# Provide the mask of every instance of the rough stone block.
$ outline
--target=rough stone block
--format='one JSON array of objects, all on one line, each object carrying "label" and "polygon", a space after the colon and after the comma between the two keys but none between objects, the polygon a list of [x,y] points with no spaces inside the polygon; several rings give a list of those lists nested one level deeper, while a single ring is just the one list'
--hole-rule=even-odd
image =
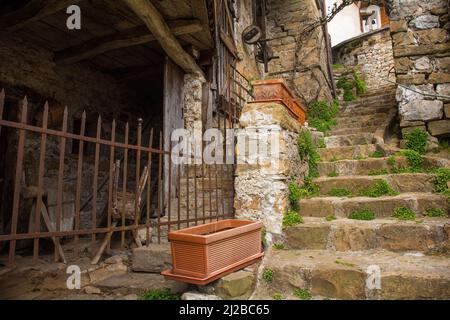
[{"label": "rough stone block", "polygon": [[428,129],[431,135],[436,136],[446,136],[450,135],[450,120],[446,119],[445,120],[433,121],[428,123]]},{"label": "rough stone block", "polygon": [[404,20],[398,20],[396,21],[391,21],[390,23],[390,27],[391,33],[406,32],[408,29],[407,22]]},{"label": "rough stone block", "polygon": [[409,25],[418,29],[429,29],[439,27],[439,17],[434,15],[422,15],[412,20]]},{"label": "rough stone block", "polygon": [[401,106],[399,111],[401,116],[402,120],[414,121],[418,120],[423,121],[427,121],[441,119],[443,114],[443,102],[436,100],[413,100],[406,104]]},{"label": "rough stone block", "polygon": [[444,109],[445,114],[446,118],[450,118],[450,104],[445,104]]},{"label": "rough stone block", "polygon": [[171,253],[170,246],[165,244],[151,244],[150,247],[143,247],[137,248],[133,250],[132,261],[132,270],[137,272],[141,272],[158,273],[162,271],[171,267]]},{"label": "rough stone block", "polygon": [[447,41],[448,37],[448,33],[445,29],[433,28],[435,29],[417,31],[415,33],[420,44],[430,44],[443,43]]},{"label": "rough stone block", "polygon": [[425,75],[423,74],[411,74],[407,75],[398,75],[397,79],[399,83],[404,84],[416,84],[416,85],[425,83]]},{"label": "rough stone block", "polygon": [[404,136],[409,133],[410,133],[415,130],[418,129],[422,130],[422,131],[426,132],[426,126],[424,125],[420,125],[422,126],[414,126],[402,128],[402,130],[401,131],[403,136]]},{"label": "rough stone block", "polygon": [[301,249],[313,249],[322,250],[326,249],[327,244],[328,236],[330,232],[330,227],[331,226],[327,225],[302,224],[287,228],[284,232],[286,237],[286,241],[290,248]]},{"label": "rough stone block", "polygon": [[218,296],[224,299],[247,299],[252,294],[253,288],[255,281],[255,274],[251,272],[241,270],[226,276],[220,279],[215,286],[215,290]]},{"label": "rough stone block", "polygon": [[435,72],[430,75],[428,81],[430,83],[436,84],[445,83],[449,83],[450,81],[450,75],[449,73],[441,72]]},{"label": "rough stone block", "polygon": [[198,301],[204,300],[202,301],[209,300],[222,300],[221,298],[215,295],[210,295],[197,292],[186,292],[181,296],[181,300],[200,300]]},{"label": "rough stone block", "polygon": [[394,43],[395,46],[400,46],[411,45],[415,44],[415,39],[412,32],[400,32],[395,34],[392,36]]},{"label": "rough stone block", "polygon": [[403,120],[400,122],[400,126],[401,128],[410,127],[425,126],[425,122],[421,121],[409,121]]},{"label": "rough stone block", "polygon": [[449,98],[444,99],[442,100],[449,101],[450,101],[450,89],[450,83],[446,84],[443,84],[437,85],[437,87],[436,91],[438,95],[445,96],[449,97]]}]

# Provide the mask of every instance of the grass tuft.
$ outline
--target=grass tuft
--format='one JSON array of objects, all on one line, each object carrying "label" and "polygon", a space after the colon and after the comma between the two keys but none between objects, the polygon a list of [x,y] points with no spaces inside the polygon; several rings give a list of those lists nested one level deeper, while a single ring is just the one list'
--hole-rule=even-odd
[{"label": "grass tuft", "polygon": [[404,207],[401,207],[394,210],[394,212],[393,217],[398,219],[401,220],[413,220],[417,217],[416,216],[415,212],[408,208]]},{"label": "grass tuft", "polygon": [[293,292],[293,295],[298,298],[302,300],[311,300],[312,298],[312,296],[309,290],[300,288],[295,288]]},{"label": "grass tuft", "polygon": [[139,299],[142,300],[178,300],[180,299],[179,295],[171,293],[170,289],[166,288],[162,288],[164,289],[151,289],[146,291],[141,295]]},{"label": "grass tuft", "polygon": [[375,213],[369,210],[365,209],[361,209],[353,212],[348,216],[349,219],[358,220],[368,221],[376,219],[375,218]]}]

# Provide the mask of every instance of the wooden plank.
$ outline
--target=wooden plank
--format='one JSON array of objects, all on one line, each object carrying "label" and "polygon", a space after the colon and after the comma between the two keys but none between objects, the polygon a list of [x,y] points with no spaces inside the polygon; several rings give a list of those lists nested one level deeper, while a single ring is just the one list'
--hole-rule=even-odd
[{"label": "wooden plank", "polygon": [[[156,40],[155,36],[152,35],[145,26],[139,26],[110,35],[93,39],[74,47],[68,48],[55,54],[55,61],[60,64],[71,64],[95,57],[106,52],[123,48],[145,44]],[[202,26],[198,20],[182,20],[169,23],[170,31],[176,36],[178,36],[197,32],[202,30]]]},{"label": "wooden plank", "polygon": [[[100,150],[101,145],[100,142],[101,135],[102,121],[100,114],[97,121],[96,138],[95,158],[94,163],[94,171],[93,184],[92,191],[93,189],[92,204],[92,229],[97,228],[97,210],[98,176],[99,172]],[[95,252],[96,239],[96,235],[94,232],[92,235],[91,244],[92,252]]]},{"label": "wooden plank", "polygon": [[8,32],[11,32],[21,28],[33,22],[38,21],[44,18],[60,11],[68,7],[68,6],[77,4],[83,0],[32,0],[20,9],[2,16],[0,20],[0,30],[4,30]]},{"label": "wooden plank", "polygon": [[[170,143],[172,131],[176,129],[184,128],[183,112],[184,104],[184,94],[183,90],[184,84],[184,72],[168,58],[166,58],[164,74],[164,89],[163,112],[163,121],[164,149],[168,151],[170,150]],[[171,168],[173,175],[171,180],[164,179],[164,193],[166,202],[172,200],[167,198],[170,189],[176,190],[176,179],[178,167],[172,163],[169,158],[164,157],[164,177],[167,177],[169,173],[169,167],[173,167]]]},{"label": "wooden plank", "polygon": [[179,42],[171,31],[170,28],[162,16],[150,1],[142,0],[122,0],[136,13],[146,25],[150,31],[155,37],[168,56],[187,73],[193,73],[201,75],[204,79],[204,74],[201,68],[196,63],[193,57],[188,54],[182,47]]}]

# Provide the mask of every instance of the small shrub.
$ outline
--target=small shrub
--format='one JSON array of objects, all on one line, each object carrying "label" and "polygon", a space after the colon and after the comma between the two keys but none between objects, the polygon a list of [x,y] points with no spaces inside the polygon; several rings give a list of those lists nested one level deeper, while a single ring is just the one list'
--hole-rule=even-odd
[{"label": "small shrub", "polygon": [[361,196],[374,198],[383,196],[387,195],[392,196],[398,195],[398,193],[390,187],[390,186],[386,181],[382,180],[377,182],[373,185],[373,186],[367,189],[362,189],[359,191],[359,195]]},{"label": "small shrub", "polygon": [[416,216],[415,212],[408,208],[404,207],[401,207],[394,210],[394,212],[393,217],[398,219],[401,220],[413,220],[417,217]]},{"label": "small shrub", "polygon": [[364,81],[356,71],[357,70],[353,70],[354,86],[355,84],[356,91],[358,95],[363,94],[365,94],[367,91],[367,87]]},{"label": "small shrub", "polygon": [[296,212],[292,210],[290,210],[284,215],[282,223],[283,228],[289,227],[292,226],[303,223],[303,218]]},{"label": "small shrub", "polygon": [[302,196],[302,191],[300,187],[295,183],[290,183],[288,187],[289,191],[289,193],[288,197],[290,204],[292,210],[298,211],[299,209],[298,202]]},{"label": "small shrub", "polygon": [[424,215],[428,217],[447,217],[447,215],[442,209],[438,208],[431,208],[427,209]]},{"label": "small shrub", "polygon": [[339,173],[335,171],[331,172],[328,174],[328,177],[338,177],[339,175]]},{"label": "small shrub", "polygon": [[269,268],[266,268],[263,270],[262,277],[266,282],[272,282],[273,280],[273,274],[274,274],[273,270]]},{"label": "small shrub", "polygon": [[321,159],[314,144],[312,136],[310,132],[306,131],[303,131],[299,134],[297,144],[298,150],[301,160],[303,160],[307,158],[308,162],[309,170],[309,176],[314,177],[318,177],[319,175],[317,167],[317,162]]},{"label": "small shrub", "polygon": [[166,288],[162,288],[164,289],[151,289],[146,291],[140,296],[140,300],[179,300],[180,298],[178,295],[171,293],[170,289]]},{"label": "small shrub", "polygon": [[383,158],[385,155],[383,151],[375,150],[377,151],[375,151],[369,155],[369,157],[374,158]]},{"label": "small shrub", "polygon": [[273,299],[276,300],[283,300],[283,295],[280,293],[276,293],[273,295]]},{"label": "small shrub", "polygon": [[295,288],[293,294],[296,297],[302,300],[310,300],[312,299],[311,292],[310,294],[309,290],[300,288]]},{"label": "small shrub", "polygon": [[417,128],[415,129],[409,133],[405,134],[404,137],[406,143],[406,147],[409,149],[414,151],[420,154],[424,154],[426,152],[427,146],[427,141],[428,137],[426,132]]},{"label": "small shrub", "polygon": [[424,161],[422,156],[421,155],[421,154],[416,151],[412,150],[405,150],[400,153],[401,155],[406,157],[409,166],[409,170],[412,172],[419,172],[423,170],[422,166]]},{"label": "small shrub", "polygon": [[339,111],[339,104],[336,100],[330,103],[326,101],[317,101],[310,104],[307,112],[308,122],[311,127],[315,128],[319,131],[324,133],[328,132],[331,128],[331,126],[335,125],[336,123],[335,119],[334,119]]},{"label": "small shrub", "polygon": [[351,193],[348,189],[342,188],[334,188],[330,190],[329,195],[335,197],[346,197],[351,195]]},{"label": "small shrub", "polygon": [[273,248],[277,250],[281,250],[285,249],[285,245],[281,243],[274,243],[273,246]]},{"label": "small shrub", "polygon": [[338,80],[336,84],[337,86],[337,88],[341,89],[344,91],[343,95],[344,101],[350,102],[348,101],[354,101],[356,98],[353,93],[353,85],[350,81],[347,76],[343,75]]},{"label": "small shrub", "polygon": [[329,222],[333,221],[337,219],[335,215],[333,214],[327,216],[326,215],[325,220]]},{"label": "small shrub", "polygon": [[391,156],[387,159],[387,164],[391,167],[395,167],[396,163],[396,157],[393,155]]},{"label": "small shrub", "polygon": [[366,220],[364,221],[374,220],[375,218],[375,213],[372,212],[372,211],[365,209],[361,209],[363,210],[358,210],[351,213],[348,217],[349,219],[360,220]]},{"label": "small shrub", "polygon": [[435,173],[435,182],[434,180],[435,187],[435,191],[439,193],[444,193],[448,192],[448,183],[450,180],[450,168],[438,168]]},{"label": "small shrub", "polygon": [[324,138],[322,138],[319,140],[319,144],[318,142],[319,146],[317,147],[324,149],[322,148],[326,148],[326,144]]}]

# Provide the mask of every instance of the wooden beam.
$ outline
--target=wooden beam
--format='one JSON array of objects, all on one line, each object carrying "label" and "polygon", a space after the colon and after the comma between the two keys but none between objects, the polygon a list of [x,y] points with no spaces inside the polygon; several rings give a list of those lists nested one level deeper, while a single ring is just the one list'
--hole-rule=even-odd
[{"label": "wooden beam", "polygon": [[[109,51],[148,43],[156,40],[156,38],[151,34],[145,26],[139,26],[119,32],[114,34],[93,39],[74,47],[68,48],[55,54],[55,61],[60,64],[73,64],[84,60],[89,59]],[[171,32],[175,35],[181,35],[198,32],[202,30],[202,26],[198,20],[178,20],[170,23]]]},{"label": "wooden beam", "polygon": [[62,10],[67,8],[68,6],[77,4],[83,0],[32,0],[21,8],[5,15],[0,17],[0,30],[3,30],[7,32],[11,32],[22,28],[30,23],[41,20],[46,17],[56,13]]},{"label": "wooden beam", "polygon": [[182,68],[185,72],[198,74],[205,78],[202,70],[196,63],[193,57],[188,54],[177,40],[162,16],[150,1],[146,0],[121,0],[125,2],[146,25],[150,31],[155,37],[170,59]]}]

